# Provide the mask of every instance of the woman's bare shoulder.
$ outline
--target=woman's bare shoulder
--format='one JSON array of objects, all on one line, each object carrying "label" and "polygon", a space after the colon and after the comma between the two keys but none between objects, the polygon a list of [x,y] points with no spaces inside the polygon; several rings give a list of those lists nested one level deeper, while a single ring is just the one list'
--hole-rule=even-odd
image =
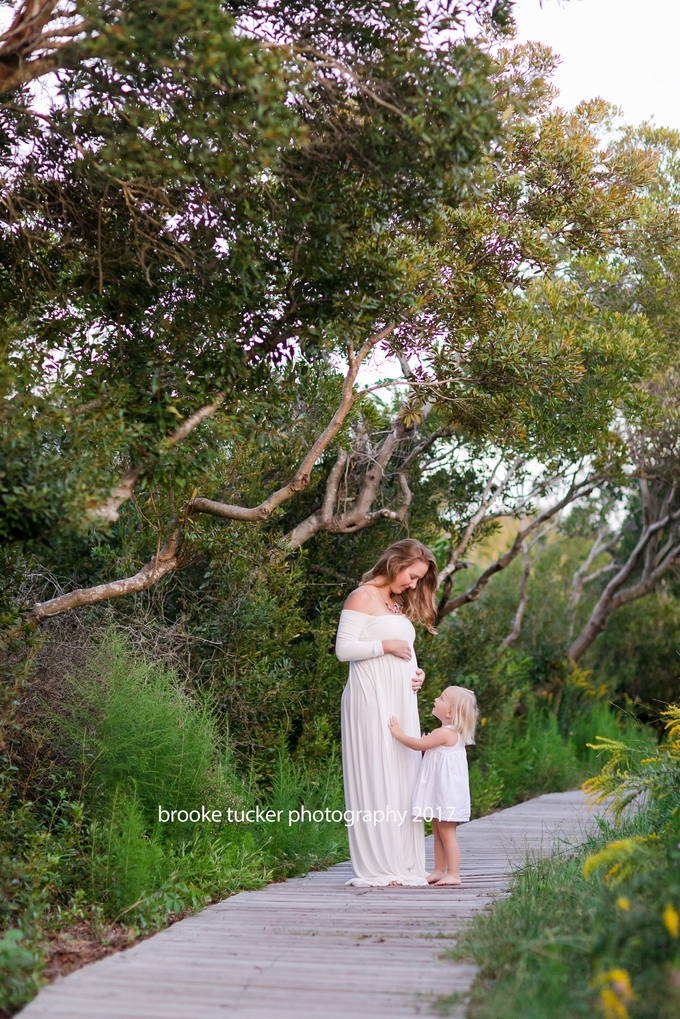
[{"label": "woman's bare shoulder", "polygon": [[350,593],[344,604],[344,608],[346,609],[373,614],[376,607],[376,594],[375,589],[367,585],[363,585]]}]

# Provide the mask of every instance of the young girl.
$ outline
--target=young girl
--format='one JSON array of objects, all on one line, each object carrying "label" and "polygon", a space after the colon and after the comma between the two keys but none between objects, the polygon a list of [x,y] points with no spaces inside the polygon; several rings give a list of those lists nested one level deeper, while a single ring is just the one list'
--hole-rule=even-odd
[{"label": "young girl", "polygon": [[465,688],[450,685],[434,701],[432,713],[443,725],[420,739],[404,735],[396,717],[392,716],[388,722],[392,736],[407,747],[425,752],[412,800],[412,819],[431,820],[434,838],[435,869],[428,877],[428,883],[440,886],[461,884],[460,871],[460,852],[456,837],[456,825],[470,820],[470,800],[466,745],[473,743],[478,716],[478,710],[474,693]]}]

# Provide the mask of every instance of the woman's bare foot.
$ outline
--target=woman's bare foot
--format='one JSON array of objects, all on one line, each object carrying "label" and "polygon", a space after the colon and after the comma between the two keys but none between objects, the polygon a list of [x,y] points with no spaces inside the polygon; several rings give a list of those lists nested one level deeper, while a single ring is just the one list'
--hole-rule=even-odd
[{"label": "woman's bare foot", "polygon": [[436,886],[460,886],[462,882],[461,881],[460,877],[451,876],[447,874],[445,877],[435,882]]},{"label": "woman's bare foot", "polygon": [[446,876],[447,871],[437,870],[436,869],[428,875],[427,880],[429,884],[437,883],[441,879]]},{"label": "woman's bare foot", "polygon": [[401,882],[395,880],[389,882],[389,886],[401,886]]}]

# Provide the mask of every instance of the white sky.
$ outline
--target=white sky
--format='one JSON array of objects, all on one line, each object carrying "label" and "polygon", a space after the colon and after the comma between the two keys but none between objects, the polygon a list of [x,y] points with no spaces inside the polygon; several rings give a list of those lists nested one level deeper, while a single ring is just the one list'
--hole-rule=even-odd
[{"label": "white sky", "polygon": [[539,0],[516,0],[515,15],[519,30],[519,41],[534,40],[546,43],[561,56],[562,62],[554,80],[560,91],[560,105],[571,107],[581,100],[599,96],[623,108],[625,122],[638,123],[653,116],[657,124],[680,129],[680,1],[673,0],[544,0],[542,9]]}]

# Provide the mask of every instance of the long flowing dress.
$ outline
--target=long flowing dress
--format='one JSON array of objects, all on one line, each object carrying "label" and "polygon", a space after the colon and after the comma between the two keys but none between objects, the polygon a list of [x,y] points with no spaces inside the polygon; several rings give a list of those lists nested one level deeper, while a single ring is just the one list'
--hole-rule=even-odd
[{"label": "long flowing dress", "polygon": [[[406,735],[420,737],[420,729],[416,697],[411,684],[417,665],[413,648],[415,633],[412,623],[403,615],[373,615],[344,608],[341,614],[336,643],[336,653],[340,661],[349,661],[349,677],[341,701],[343,770],[346,808],[351,859],[355,878],[347,883],[363,886],[383,886],[395,881],[403,885],[426,885],[423,821],[411,819],[411,798],[420,768],[421,754],[404,746],[392,737],[388,727],[389,716],[396,715]],[[407,640],[411,647],[413,657],[408,661],[383,653],[381,641],[393,639]]]}]

